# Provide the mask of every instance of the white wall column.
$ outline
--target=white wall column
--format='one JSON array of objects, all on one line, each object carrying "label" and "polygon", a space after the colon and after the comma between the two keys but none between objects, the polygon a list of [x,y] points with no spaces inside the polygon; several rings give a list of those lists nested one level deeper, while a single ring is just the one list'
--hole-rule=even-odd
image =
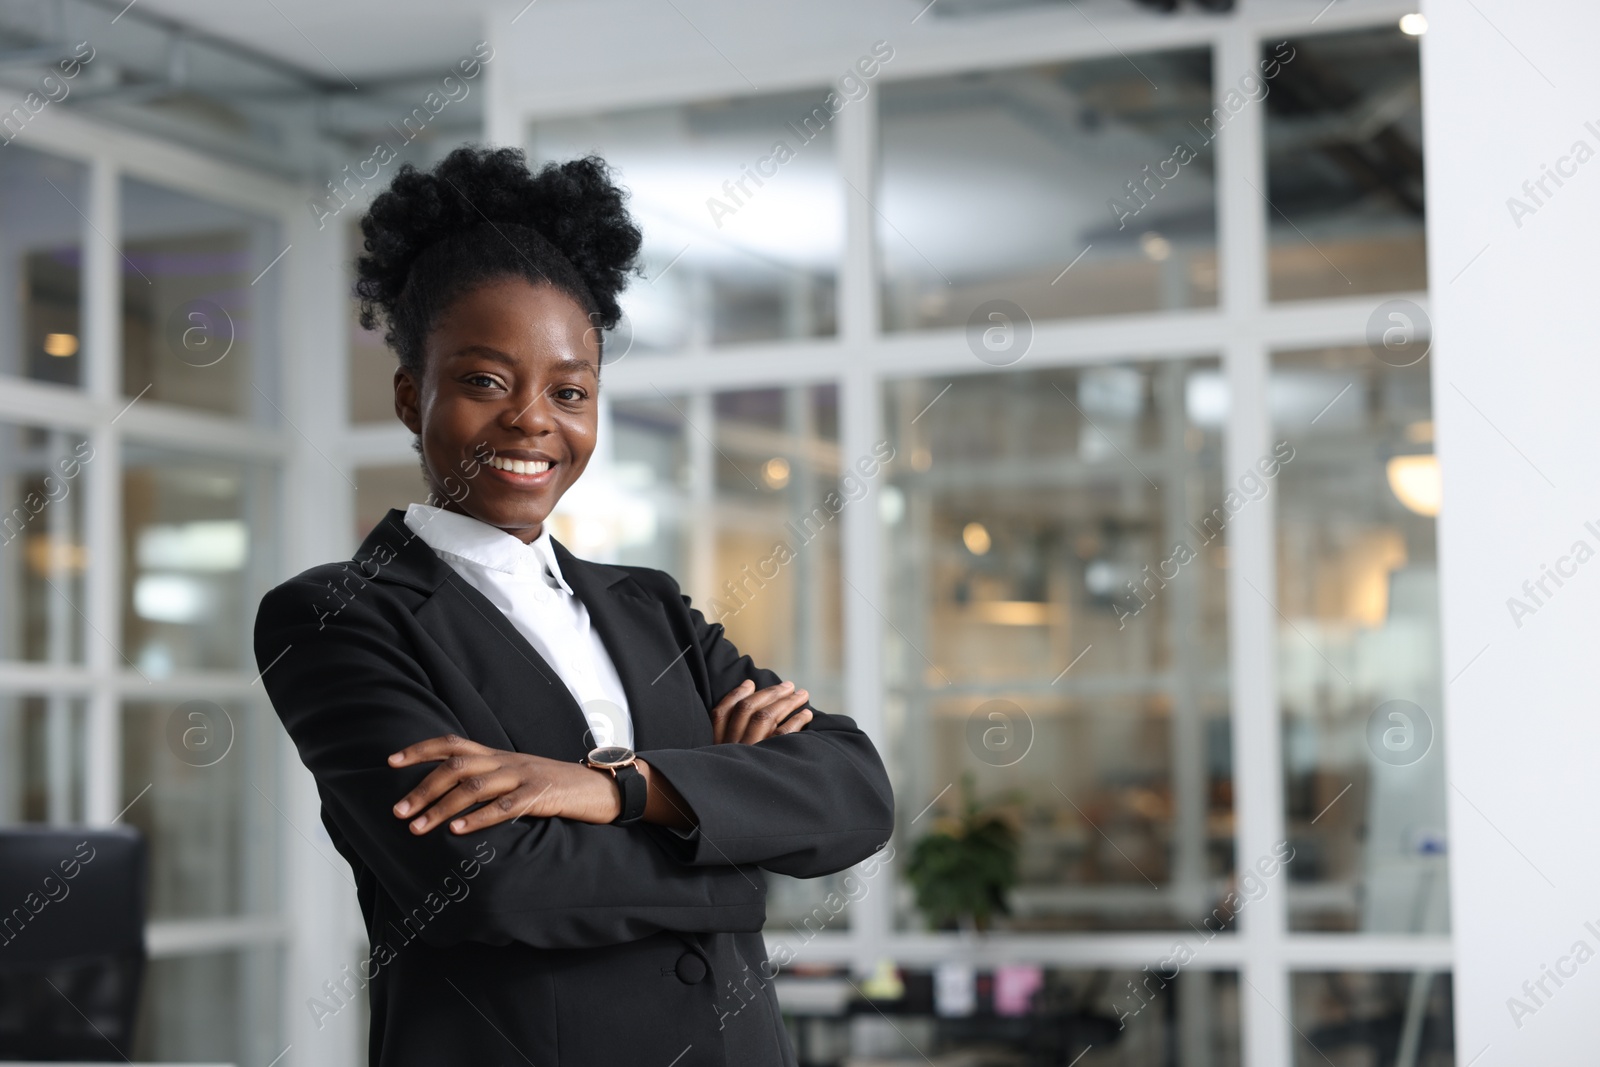
[{"label": "white wall column", "polygon": [[[284,571],[288,574],[349,555],[354,504],[353,475],[336,444],[347,411],[348,308],[343,225],[318,230],[308,211],[291,214],[288,238],[293,247],[278,268],[286,271],[282,411],[288,423],[289,454],[279,495],[284,509]],[[348,1067],[365,1059],[364,1011],[349,1005],[321,1021],[306,1005],[310,997],[324,998],[323,982],[343,982],[342,967],[354,969],[366,945],[347,863],[336,851],[320,820],[320,803],[315,786],[281,728],[274,737],[282,749],[279,806],[293,827],[280,827],[284,843],[284,907],[291,929],[283,1007],[286,1039],[292,1045],[282,1067]],[[266,702],[258,682],[256,699]]]},{"label": "white wall column", "polygon": [[[85,818],[91,824],[107,824],[125,807],[121,795],[121,716],[115,676],[127,667],[121,648],[122,503],[120,454],[122,433],[114,420],[96,427],[89,436],[93,457],[84,469],[85,507],[85,541],[90,564],[85,573],[83,612],[92,623],[85,622],[85,659],[93,681],[88,703],[85,755]],[[85,384],[91,400],[106,410],[120,410],[122,404],[121,259],[116,245],[121,231],[118,169],[103,156],[90,163],[83,246]]]},{"label": "white wall column", "polygon": [[1593,458],[1600,365],[1594,358],[1595,298],[1600,276],[1592,239],[1600,226],[1600,70],[1592,60],[1600,9],[1577,0],[1438,0],[1424,7],[1430,23],[1423,50],[1430,281],[1434,319],[1433,388],[1445,503],[1439,527],[1453,920],[1457,946],[1455,1005],[1457,1063],[1479,1066],[1585,1062],[1600,1042],[1599,902],[1600,851],[1586,846],[1584,831],[1600,808],[1600,722],[1593,710],[1600,679],[1600,566],[1588,562],[1600,547],[1600,467]]}]

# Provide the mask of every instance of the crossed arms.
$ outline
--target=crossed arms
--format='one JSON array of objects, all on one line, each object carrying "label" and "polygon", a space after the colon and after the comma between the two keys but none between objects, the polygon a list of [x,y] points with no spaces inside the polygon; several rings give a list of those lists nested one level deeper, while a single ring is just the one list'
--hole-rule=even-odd
[{"label": "crossed arms", "polygon": [[608,776],[581,766],[466,741],[469,693],[447,699],[411,650],[423,636],[408,608],[386,595],[368,595],[351,602],[336,624],[321,628],[309,607],[322,592],[314,581],[298,578],[268,593],[257,616],[256,649],[265,688],[319,789],[330,830],[403,912],[437,891],[441,877],[493,849],[469,898],[437,915],[422,937],[438,947],[463,942],[568,947],[621,943],[664,930],[704,932],[760,930],[764,917],[764,887],[755,867],[808,878],[847,868],[883,845],[892,830],[892,795],[877,751],[849,719],[806,709],[804,690],[790,690],[738,652],[716,626],[691,609],[698,653],[723,699],[708,710],[697,697],[695,713],[710,715],[717,744],[640,752],[653,793],[646,826],[613,827],[618,795]]}]

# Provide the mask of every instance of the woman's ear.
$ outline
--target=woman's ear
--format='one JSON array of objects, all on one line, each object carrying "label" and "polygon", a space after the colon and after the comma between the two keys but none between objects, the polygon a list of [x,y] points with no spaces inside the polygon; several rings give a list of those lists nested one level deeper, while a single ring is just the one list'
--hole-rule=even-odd
[{"label": "woman's ear", "polygon": [[394,376],[394,399],[396,416],[414,434],[421,434],[420,399],[420,387],[410,371],[403,367],[398,367]]}]

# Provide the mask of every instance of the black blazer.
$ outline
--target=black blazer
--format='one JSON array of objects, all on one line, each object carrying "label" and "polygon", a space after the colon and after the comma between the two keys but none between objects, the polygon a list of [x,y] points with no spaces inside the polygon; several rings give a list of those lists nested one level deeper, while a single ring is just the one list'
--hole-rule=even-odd
[{"label": "black blazer", "polygon": [[765,870],[811,878],[848,868],[882,847],[893,829],[892,794],[879,754],[850,718],[817,712],[804,729],[754,745],[713,745],[708,708],[745,678],[767,687],[779,679],[740,654],[661,571],[587,563],[555,545],[564,576],[588,610],[628,695],[637,750],[674,784],[699,817],[693,833],[526,817],[462,838],[440,828],[416,838],[391,809],[432,767],[389,768],[385,757],[411,743],[452,732],[496,748],[576,761],[588,751],[586,719],[565,685],[498,608],[460,578],[391,510],[350,562],[313,568],[267,593],[257,614],[255,648],[263,684],[319,789],[325,827],[353,870],[373,953],[307,1000],[318,1018],[339,1011],[366,986],[371,1005],[370,1064],[376,1067],[463,1065],[750,1067],[796,1063],[782,1025],[764,950]]}]

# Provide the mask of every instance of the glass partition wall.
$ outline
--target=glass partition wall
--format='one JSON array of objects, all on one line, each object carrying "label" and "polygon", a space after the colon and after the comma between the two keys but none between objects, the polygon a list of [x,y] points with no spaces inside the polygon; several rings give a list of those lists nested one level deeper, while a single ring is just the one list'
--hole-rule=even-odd
[{"label": "glass partition wall", "polygon": [[285,188],[153,145],[103,145],[41,123],[0,153],[0,429],[0,773],[0,822],[136,826],[148,842],[148,965],[131,1056],[135,1061],[267,1063],[284,1051],[285,878],[281,730],[258,685],[251,635],[255,604],[282,577],[280,329],[285,313],[272,267],[283,248],[292,196]]},{"label": "glass partition wall", "polygon": [[[537,161],[597,152],[613,164],[647,234],[643,264],[605,358],[601,452],[555,520],[556,535],[582,555],[666,569],[736,643],[873,733],[897,787],[897,830],[885,855],[827,880],[773,880],[767,938],[803,1063],[838,1063],[842,1054],[915,1062],[976,1047],[1029,1014],[1058,1061],[1091,1065],[1453,1062],[1434,519],[1439,509],[1429,393],[1417,41],[1398,30],[1401,8],[1285,26],[1242,14],[1162,25],[1160,47],[1115,49],[1099,38],[1026,65],[980,47],[949,69],[899,70],[893,42],[864,42],[854,75],[812,88],[527,118],[524,144]],[[409,438],[367,426],[387,409],[392,369],[361,335],[350,399],[359,538],[385,509],[420,497]],[[942,907],[924,858],[989,818],[1004,827],[1012,878],[994,911]],[[1403,315],[1411,348],[1383,344],[1391,313]],[[846,1000],[868,994],[873,1004],[833,1030]]]},{"label": "glass partition wall", "polygon": [[[1222,499],[1221,427],[1190,399],[1199,383],[1219,381],[1216,359],[1193,359],[887,381],[884,420],[897,455],[886,485],[884,576],[891,630],[884,653],[885,719],[904,797],[933,797],[969,774],[977,795],[1011,805],[1021,836],[1019,883],[1011,895],[1007,928],[1021,932],[1169,929],[1208,914],[1220,904],[1234,876],[1223,538],[1202,536],[1208,508]],[[928,918],[903,905],[896,926],[919,930]]]}]

